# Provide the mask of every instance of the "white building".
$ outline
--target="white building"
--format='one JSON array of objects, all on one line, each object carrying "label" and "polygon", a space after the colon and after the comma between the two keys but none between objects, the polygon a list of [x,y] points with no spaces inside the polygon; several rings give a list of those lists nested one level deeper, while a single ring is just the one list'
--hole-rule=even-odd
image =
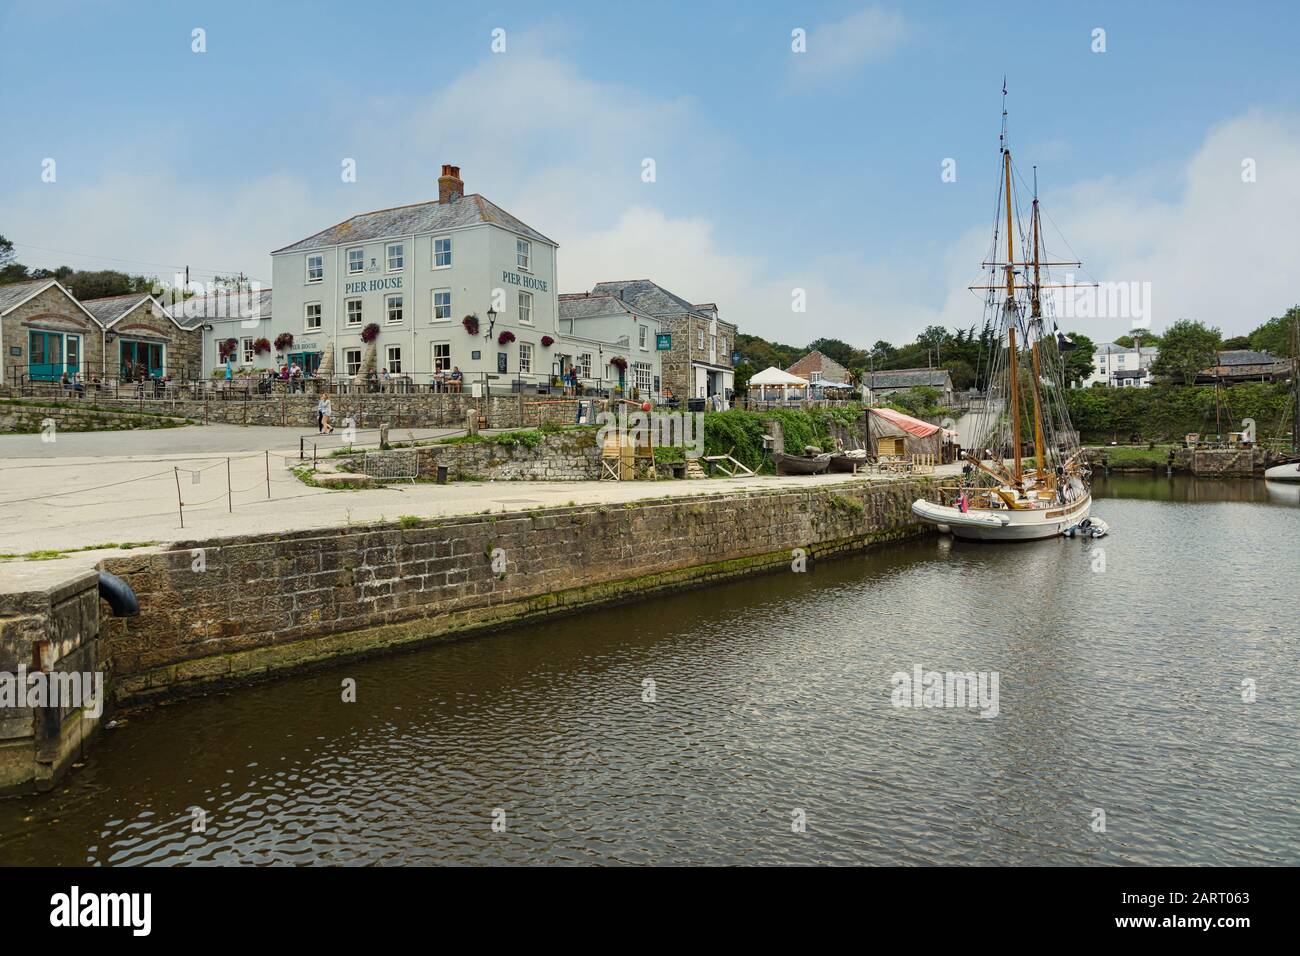
[{"label": "white building", "polygon": [[[621,384],[630,396],[634,388],[637,398],[656,398],[661,394],[662,376],[659,343],[660,319],[611,293],[599,292],[562,294],[559,298],[559,341],[556,348],[560,374],[564,374],[571,367],[577,367],[580,378],[591,380],[597,385]],[[620,358],[627,364],[624,368],[617,363]]]},{"label": "white building", "polygon": [[310,369],[327,349],[333,348],[336,375],[358,375],[367,349],[362,330],[376,326],[376,368],[426,384],[436,370],[461,369],[469,390],[486,380],[498,387],[516,381],[548,382],[554,366],[554,339],[557,335],[556,254],[557,244],[478,194],[465,194],[458,166],[443,165],[437,200],[361,214],[272,253],[272,339],[288,330]]},{"label": "white building", "polygon": [[1153,381],[1150,369],[1158,354],[1158,348],[1152,346],[1128,348],[1112,343],[1102,343],[1095,348],[1092,374],[1083,383],[1084,388],[1098,383],[1115,387],[1149,387]]}]

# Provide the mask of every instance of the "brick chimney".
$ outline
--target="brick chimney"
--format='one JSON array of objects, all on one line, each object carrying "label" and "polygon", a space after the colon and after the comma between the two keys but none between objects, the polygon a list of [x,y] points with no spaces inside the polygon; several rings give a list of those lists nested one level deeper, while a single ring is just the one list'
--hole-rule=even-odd
[{"label": "brick chimney", "polygon": [[464,184],[460,177],[460,171],[458,166],[443,164],[442,173],[438,180],[439,196],[439,202],[444,204],[458,201],[464,194]]}]

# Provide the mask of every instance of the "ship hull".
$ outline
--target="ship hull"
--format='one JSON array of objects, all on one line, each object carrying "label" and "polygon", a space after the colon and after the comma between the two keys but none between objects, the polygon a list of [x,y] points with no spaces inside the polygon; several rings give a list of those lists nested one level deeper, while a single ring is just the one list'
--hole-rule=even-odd
[{"label": "ship hull", "polygon": [[912,510],[917,516],[959,539],[992,542],[1007,542],[1039,540],[1059,536],[1066,529],[1089,517],[1092,497],[1088,496],[1061,508],[1019,511],[1011,510],[962,512],[957,509],[935,504],[922,499],[914,502]]},{"label": "ship hull", "polygon": [[1270,481],[1277,481],[1300,482],[1300,464],[1296,463],[1289,463],[1287,464],[1277,465],[1266,469],[1264,477]]}]

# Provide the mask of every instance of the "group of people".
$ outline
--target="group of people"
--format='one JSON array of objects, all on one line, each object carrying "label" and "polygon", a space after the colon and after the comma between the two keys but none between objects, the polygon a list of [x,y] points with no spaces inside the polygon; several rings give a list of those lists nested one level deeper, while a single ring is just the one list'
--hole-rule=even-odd
[{"label": "group of people", "polygon": [[305,373],[301,366],[296,362],[280,364],[277,369],[268,369],[263,379],[259,384],[259,391],[269,394],[272,390],[273,383],[278,381],[286,385],[290,392],[296,392],[305,391]]},{"label": "group of people", "polygon": [[464,376],[458,366],[453,366],[451,370],[437,369],[430,377],[430,385],[437,391],[451,391],[458,392],[462,390]]}]

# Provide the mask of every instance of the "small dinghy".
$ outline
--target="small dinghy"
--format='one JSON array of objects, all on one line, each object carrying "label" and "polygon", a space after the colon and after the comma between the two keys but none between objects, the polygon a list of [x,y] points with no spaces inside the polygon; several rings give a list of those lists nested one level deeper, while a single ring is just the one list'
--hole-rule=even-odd
[{"label": "small dinghy", "polygon": [[774,452],[773,457],[777,475],[808,475],[821,473],[827,470],[832,456],[827,453],[814,456],[804,456],[792,455],[781,452]]},{"label": "small dinghy", "polygon": [[1096,517],[1089,517],[1078,523],[1068,528],[1061,533],[1066,537],[1081,537],[1100,538],[1108,534],[1110,526],[1103,520]]}]

